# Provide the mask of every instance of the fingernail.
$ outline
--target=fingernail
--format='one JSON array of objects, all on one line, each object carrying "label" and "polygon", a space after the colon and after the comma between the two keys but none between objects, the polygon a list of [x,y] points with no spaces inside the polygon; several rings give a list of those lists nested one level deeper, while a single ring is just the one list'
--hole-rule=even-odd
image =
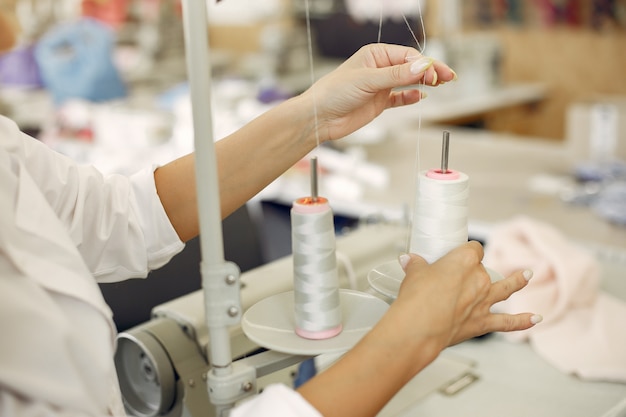
[{"label": "fingernail", "polygon": [[540,315],[533,315],[532,317],[531,315],[530,321],[533,325],[539,323],[543,320],[543,317]]},{"label": "fingernail", "polygon": [[418,74],[422,73],[428,69],[433,63],[433,59],[428,57],[422,57],[417,60],[411,64],[410,70],[412,74]]},{"label": "fingernail", "polygon": [[428,96],[427,92],[422,91],[421,94],[421,99],[424,99],[428,97]]},{"label": "fingernail", "polygon": [[533,271],[531,270],[527,270],[523,271],[523,276],[526,281],[529,281],[533,276]]},{"label": "fingernail", "polygon": [[403,270],[405,269],[408,264],[410,257],[408,254],[403,254],[399,256],[398,260]]},{"label": "fingernail", "polygon": [[435,86],[437,83],[438,79],[438,75],[436,71],[433,71],[433,75],[432,86]]},{"label": "fingernail", "polygon": [[458,79],[458,77],[455,71],[453,70],[451,70],[453,74],[453,78],[452,81],[457,81]]}]

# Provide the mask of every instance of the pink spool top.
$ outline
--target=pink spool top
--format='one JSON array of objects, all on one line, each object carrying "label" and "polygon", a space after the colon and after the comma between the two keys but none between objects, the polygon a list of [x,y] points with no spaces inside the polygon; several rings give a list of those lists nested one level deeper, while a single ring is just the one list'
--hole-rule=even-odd
[{"label": "pink spool top", "polygon": [[320,213],[326,211],[329,207],[327,198],[321,197],[314,198],[312,197],[304,197],[296,200],[293,205],[293,210],[299,213],[305,214],[308,213]]},{"label": "pink spool top", "polygon": [[440,169],[430,169],[425,175],[429,178],[440,180],[455,180],[460,178],[460,174],[457,170],[448,169],[445,173]]}]

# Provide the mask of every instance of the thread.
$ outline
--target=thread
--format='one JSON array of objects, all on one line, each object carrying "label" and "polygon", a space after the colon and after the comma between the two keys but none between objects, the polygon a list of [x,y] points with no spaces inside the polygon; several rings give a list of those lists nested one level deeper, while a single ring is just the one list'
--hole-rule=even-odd
[{"label": "thread", "polygon": [[[422,4],[421,6],[422,0],[418,0],[418,12],[421,30],[422,30],[422,36],[423,42],[421,45],[407,18],[405,13],[402,11],[402,17],[406,25],[408,30],[412,36],[420,53],[424,52],[426,45],[426,35],[424,23],[423,19]],[[382,1],[380,4],[378,29],[377,42],[380,43],[382,36],[382,29],[383,23],[384,5]]]},{"label": "thread", "polygon": [[[411,27],[406,15],[403,13],[403,19],[407,27],[415,42],[420,54],[424,54],[426,47],[426,35],[425,26],[422,13],[421,0],[418,3],[418,9],[420,25],[422,32],[422,42],[421,44]],[[422,125],[422,114],[421,110],[422,102],[421,100],[416,104],[417,112],[417,117],[418,123],[417,130],[414,172],[418,173],[421,171],[420,164],[420,149]],[[425,83],[425,77],[417,83],[418,89],[423,95]],[[406,244],[407,251],[411,251],[411,235],[409,235]],[[382,8],[381,10],[381,19],[379,23],[379,43],[380,41],[380,34],[382,31]],[[418,178],[415,176],[413,186],[416,190],[418,186]],[[412,207],[412,212],[415,212],[415,203]]]},{"label": "thread", "polygon": [[309,64],[310,80],[311,84],[310,88],[313,101],[314,124],[316,143],[317,147],[320,147],[319,127],[317,97],[317,93],[315,83],[315,76],[313,54],[312,34],[309,1],[305,0],[305,6],[306,22],[307,34],[308,48]]},{"label": "thread", "polygon": [[453,170],[443,173],[439,170],[430,170],[418,173],[417,188],[410,241],[410,252],[415,253],[423,257],[427,262],[432,263],[453,249],[468,241],[468,212],[469,190],[469,177],[464,173]]},{"label": "thread", "polygon": [[335,336],[342,331],[342,319],[339,292],[339,287],[333,214],[327,199],[320,197],[314,198],[306,197],[296,200],[293,204],[291,211],[292,245],[294,281],[294,297],[295,331],[299,336],[309,339],[325,339]]}]

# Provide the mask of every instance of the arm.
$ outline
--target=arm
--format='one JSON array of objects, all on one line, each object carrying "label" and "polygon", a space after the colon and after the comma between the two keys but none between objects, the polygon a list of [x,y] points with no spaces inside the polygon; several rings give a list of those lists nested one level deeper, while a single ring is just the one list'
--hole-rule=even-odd
[{"label": "arm", "polygon": [[[443,63],[427,58],[420,60],[410,59],[420,55],[415,49],[396,45],[375,44],[364,47],[334,71],[321,79],[304,93],[282,103],[216,144],[222,217],[225,217],[247,201],[308,153],[317,145],[318,136],[321,143],[342,138],[370,122],[387,108],[417,103],[422,95],[415,84],[423,80],[430,85],[436,80],[435,85],[457,78],[454,72]],[[167,214],[182,240],[186,241],[198,235],[198,217],[196,199],[194,156],[190,154],[156,170],[155,175],[157,190]],[[393,87],[414,87],[396,91]],[[317,107],[317,127],[315,119],[315,107]]]},{"label": "arm", "polygon": [[430,265],[417,255],[412,254],[405,269],[406,273],[399,295],[381,321],[351,350],[337,363],[308,382],[299,389],[301,395],[326,417],[373,416],[391,399],[396,392],[427,365],[433,361],[444,348],[472,337],[495,331],[510,331],[527,329],[540,321],[540,317],[529,313],[514,315],[492,314],[489,308],[495,303],[503,300],[526,285],[531,274],[519,272],[501,281],[492,284],[487,273],[480,263],[483,255],[482,248],[477,242],[470,242]]}]

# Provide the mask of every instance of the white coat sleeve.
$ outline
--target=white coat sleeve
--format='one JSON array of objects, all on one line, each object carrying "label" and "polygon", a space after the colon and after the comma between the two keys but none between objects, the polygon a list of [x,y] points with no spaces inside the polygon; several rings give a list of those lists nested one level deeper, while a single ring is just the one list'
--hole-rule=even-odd
[{"label": "white coat sleeve", "polygon": [[323,417],[318,411],[303,398],[300,394],[293,390],[282,384],[273,384],[266,387],[262,393],[254,398],[243,403],[231,411],[230,417]]},{"label": "white coat sleeve", "polygon": [[103,176],[95,167],[78,165],[70,159],[53,151],[37,140],[21,133],[21,139],[15,146],[30,174],[66,229],[92,274],[101,282],[112,282],[134,277],[145,277],[150,270],[161,267],[184,248],[168,218],[156,192],[152,167],[129,177],[118,175]]}]

